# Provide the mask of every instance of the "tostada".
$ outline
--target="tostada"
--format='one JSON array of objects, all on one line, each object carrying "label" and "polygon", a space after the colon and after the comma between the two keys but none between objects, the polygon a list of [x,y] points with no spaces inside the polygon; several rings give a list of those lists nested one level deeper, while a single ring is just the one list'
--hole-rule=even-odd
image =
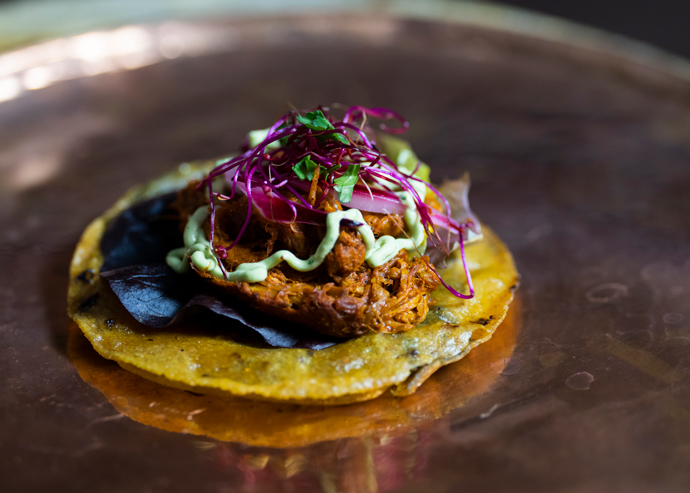
[{"label": "tostada", "polygon": [[[505,316],[519,278],[509,251],[496,235],[472,214],[467,199],[469,184],[467,176],[435,188],[429,181],[429,167],[418,159],[407,142],[392,135],[406,131],[408,124],[399,114],[386,109],[354,106],[336,115],[324,106],[310,111],[290,111],[268,128],[249,132],[238,155],[213,161],[185,163],[169,174],[132,190],[86,228],[72,259],[68,311],[98,352],[129,370],[165,384],[188,389],[307,404],[341,404],[370,399],[389,389],[401,396],[412,392],[437,368],[463,357],[470,349],[487,340]],[[372,121],[383,121],[375,132]]]}]

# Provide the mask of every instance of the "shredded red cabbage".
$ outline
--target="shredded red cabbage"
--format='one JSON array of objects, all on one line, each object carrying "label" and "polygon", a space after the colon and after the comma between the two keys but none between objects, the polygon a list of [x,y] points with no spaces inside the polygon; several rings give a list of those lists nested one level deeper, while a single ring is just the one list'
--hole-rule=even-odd
[{"label": "shredded red cabbage", "polygon": [[[248,210],[240,231],[229,248],[233,248],[241,238],[249,223],[253,208],[269,219],[285,223],[298,222],[325,226],[327,214],[318,208],[326,194],[338,193],[342,207],[389,214],[405,213],[406,208],[391,190],[407,191],[413,199],[423,226],[431,242],[447,251],[450,245],[444,245],[437,233],[437,228],[447,230],[445,237],[467,238],[467,229],[474,229],[479,226],[467,207],[468,219],[463,225],[451,218],[449,203],[435,187],[400,168],[376,147],[374,132],[368,122],[372,119],[381,120],[380,128],[385,132],[398,134],[406,131],[409,125],[401,115],[388,109],[353,106],[346,111],[342,119],[336,119],[324,106],[312,112],[289,111],[268,129],[266,138],[252,149],[245,140],[242,154],[219,164],[198,186],[207,188],[211,204],[211,244],[214,244],[214,233],[216,201],[232,199],[238,192],[247,197]],[[445,211],[436,210],[425,203],[413,186],[414,181],[423,183],[443,204]],[[447,289],[456,296],[467,299],[475,295],[465,257],[463,241],[459,241],[461,256],[470,294],[463,295],[444,282],[434,268],[430,266]],[[231,191],[229,195],[213,192],[212,183],[216,178],[223,179]],[[306,198],[312,187],[312,180],[316,180],[321,195],[313,204]],[[215,247],[216,253],[224,259],[227,255],[225,248]],[[392,128],[384,123],[392,120],[400,124]],[[344,226],[357,226],[354,222]]]}]

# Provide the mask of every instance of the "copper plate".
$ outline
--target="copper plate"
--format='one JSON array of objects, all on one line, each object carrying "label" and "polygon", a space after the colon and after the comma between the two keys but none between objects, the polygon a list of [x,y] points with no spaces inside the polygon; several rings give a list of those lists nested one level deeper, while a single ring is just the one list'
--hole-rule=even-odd
[{"label": "copper plate", "polygon": [[[179,34],[183,49],[166,48],[148,58],[128,59],[130,51],[68,61],[61,70],[73,77],[0,103],[0,339],[3,350],[0,356],[0,467],[3,491],[314,491],[335,492],[444,491],[607,492],[688,491],[690,477],[690,83],[677,72],[635,56],[470,25],[352,16],[221,21],[186,26]],[[64,311],[68,260],[82,228],[133,184],[149,180],[186,160],[212,157],[232,151],[245,130],[269,123],[291,103],[301,108],[330,102],[392,107],[412,121],[409,137],[419,155],[432,165],[434,181],[471,171],[473,208],[510,246],[524,279],[518,295],[519,310],[497,333],[494,345],[479,346],[475,355],[440,371],[415,395],[372,402],[371,408],[345,407],[334,413],[256,408],[252,422],[223,427],[222,406],[190,394],[165,401],[166,410],[153,414],[161,388],[145,391],[145,381],[116,380],[119,368],[95,357],[73,334],[70,345],[76,368],[67,353],[70,322]],[[29,87],[41,86],[34,71]]]}]

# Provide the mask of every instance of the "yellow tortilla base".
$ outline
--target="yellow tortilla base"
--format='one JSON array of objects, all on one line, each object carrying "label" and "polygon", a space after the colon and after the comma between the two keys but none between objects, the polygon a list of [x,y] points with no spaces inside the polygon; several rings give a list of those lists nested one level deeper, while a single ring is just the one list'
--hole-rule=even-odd
[{"label": "yellow tortilla base", "polygon": [[[68,296],[68,312],[98,352],[104,357],[118,362],[123,368],[160,383],[201,393],[227,393],[248,398],[305,404],[344,404],[371,399],[390,389],[397,395],[406,395],[413,392],[438,368],[461,358],[477,345],[488,340],[506,315],[518,278],[513,260],[507,248],[489,228],[483,226],[484,240],[467,246],[466,253],[477,295],[471,300],[457,299],[442,287],[433,294],[436,301],[425,322],[403,334],[370,334],[318,351],[306,349],[258,348],[236,342],[215,330],[190,324],[161,329],[151,329],[136,322],[104,284],[98,274],[102,261],[100,242],[108,222],[136,202],[184,187],[189,180],[207,172],[209,163],[198,163],[186,169],[187,173],[175,172],[151,183],[131,190],[110,209],[88,226],[78,244],[70,268],[71,281]],[[440,274],[458,290],[464,287],[464,273],[459,259],[449,260],[449,267]],[[76,277],[90,269],[93,273],[88,282]]]},{"label": "yellow tortilla base", "polygon": [[300,447],[322,441],[365,436],[384,437],[444,416],[471,401],[476,396],[487,391],[496,380],[513,353],[521,316],[518,297],[512,304],[500,328],[489,341],[472,351],[460,362],[447,366],[436,372],[412,395],[400,399],[387,392],[375,399],[347,406],[308,406],[251,400],[233,396],[192,393],[155,383],[123,369],[117,363],[100,357],[75,323],[69,330],[68,354],[83,379],[104,394],[117,411],[140,423],[173,432],[206,436],[225,441],[239,442],[255,446],[281,448]]}]

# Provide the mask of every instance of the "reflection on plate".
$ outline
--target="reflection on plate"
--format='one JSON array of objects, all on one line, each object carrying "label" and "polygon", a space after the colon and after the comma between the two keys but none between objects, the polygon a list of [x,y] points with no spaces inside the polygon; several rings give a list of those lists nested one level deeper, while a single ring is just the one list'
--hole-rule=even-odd
[{"label": "reflection on plate", "polygon": [[372,401],[344,406],[304,406],[255,401],[230,396],[204,395],[160,385],[125,370],[113,362],[98,355],[76,325],[71,326],[68,348],[69,354],[80,375],[85,381],[101,391],[117,410],[135,421],[169,431],[207,436],[220,440],[277,448],[294,447],[346,437],[383,436],[395,429],[407,428],[442,417],[490,387],[497,377],[496,365],[510,358],[513,351],[520,318],[519,296],[513,303],[504,321],[490,340],[471,351],[465,358],[438,371],[414,394],[399,399],[387,393]]}]

